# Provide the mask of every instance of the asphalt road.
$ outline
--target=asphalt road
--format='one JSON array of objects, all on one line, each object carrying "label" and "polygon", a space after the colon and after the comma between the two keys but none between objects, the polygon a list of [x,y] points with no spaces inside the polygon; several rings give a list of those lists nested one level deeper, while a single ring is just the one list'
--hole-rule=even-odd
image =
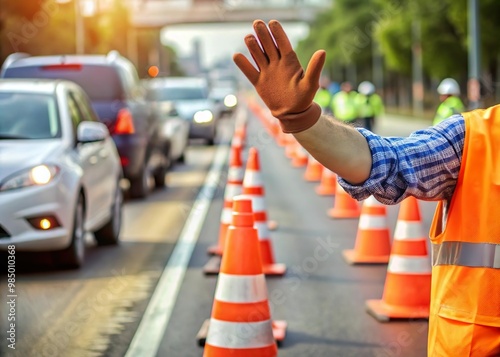
[{"label": "asphalt road", "polygon": [[[410,319],[380,323],[365,312],[365,300],[382,298],[387,266],[351,266],[346,264],[341,255],[342,250],[352,248],[357,230],[358,220],[331,220],[326,213],[333,205],[333,198],[317,196],[314,191],[315,183],[306,182],[302,179],[303,169],[292,168],[281,147],[277,146],[265,133],[259,121],[250,115],[247,147],[254,146],[259,150],[270,218],[278,222],[279,228],[271,234],[276,262],[286,264],[288,268],[286,275],[280,278],[267,278],[268,294],[273,320],[286,320],[288,324],[287,335],[279,350],[279,356],[302,357],[307,356],[414,357],[425,356],[427,343],[427,321]],[[215,197],[205,222],[157,356],[202,356],[202,348],[197,346],[195,337],[204,320],[209,318],[215,289],[216,277],[203,275],[202,268],[208,260],[206,249],[217,241],[218,222],[222,205],[222,188]],[[400,122],[397,118],[388,117],[379,122],[376,130],[385,135],[405,135],[414,130],[426,126],[425,122]],[[422,224],[425,230],[429,227],[435,204],[421,201]],[[396,223],[399,205],[388,207],[388,222],[392,233]],[[314,258],[317,249],[322,249],[328,258],[319,260]]]},{"label": "asphalt road", "polygon": [[[186,164],[177,166],[167,176],[168,188],[156,192],[144,201],[128,201],[125,206],[122,244],[118,247],[96,247],[89,241],[85,266],[77,271],[60,271],[50,268],[50,261],[44,257],[19,255],[17,277],[17,342],[15,351],[7,349],[5,337],[0,340],[0,356],[57,356],[72,357],[125,356],[161,275],[168,262],[215,155],[216,148],[195,144],[189,148]],[[325,212],[333,206],[333,197],[318,197],[314,192],[315,184],[302,180],[303,169],[292,168],[282,149],[269,138],[258,120],[249,113],[247,149],[253,145],[259,150],[266,191],[266,200],[270,217],[280,225],[271,235],[276,261],[287,265],[288,271],[284,277],[267,279],[273,319],[288,321],[287,335],[279,351],[280,356],[369,356],[386,357],[405,356],[414,357],[426,355],[427,322],[408,320],[380,323],[364,311],[365,300],[382,298],[386,266],[348,266],[340,255],[343,249],[352,248],[357,229],[357,220],[331,220]],[[197,345],[196,335],[204,320],[209,319],[217,277],[203,275],[202,270],[209,258],[205,250],[217,241],[225,182],[219,181],[217,185],[199,236],[165,330],[159,343],[157,356],[201,356],[204,350]],[[404,135],[426,123],[402,121],[389,117],[379,122],[378,131],[386,135]],[[429,227],[435,203],[421,202],[424,230]],[[221,123],[221,141],[227,144],[233,123],[230,118]],[[396,223],[398,206],[390,206],[388,219],[391,232]],[[7,329],[6,304],[1,305],[0,331]],[[315,249],[324,249],[327,254],[323,261],[313,260]],[[7,296],[2,282],[1,297]]]}]

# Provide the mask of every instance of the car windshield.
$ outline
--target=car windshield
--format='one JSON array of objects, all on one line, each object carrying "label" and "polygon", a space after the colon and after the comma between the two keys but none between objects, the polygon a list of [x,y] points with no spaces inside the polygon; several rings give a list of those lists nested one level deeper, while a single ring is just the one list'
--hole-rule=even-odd
[{"label": "car windshield", "polygon": [[12,93],[0,92],[0,139],[47,139],[61,137],[61,131],[56,102],[52,96],[32,93]]},{"label": "car windshield", "polygon": [[110,101],[123,99],[124,93],[119,74],[112,66],[96,65],[61,65],[31,66],[10,68],[5,71],[5,78],[39,78],[62,79],[73,81],[82,87],[92,101]]},{"label": "car windshield", "polygon": [[207,94],[206,90],[202,87],[163,87],[163,88],[150,89],[148,96],[150,100],[157,101],[166,101],[187,100],[207,99]]},{"label": "car windshield", "polygon": [[214,97],[223,97],[229,94],[234,94],[237,92],[232,88],[228,88],[230,87],[224,88],[220,88],[213,88],[211,92],[211,95]]}]

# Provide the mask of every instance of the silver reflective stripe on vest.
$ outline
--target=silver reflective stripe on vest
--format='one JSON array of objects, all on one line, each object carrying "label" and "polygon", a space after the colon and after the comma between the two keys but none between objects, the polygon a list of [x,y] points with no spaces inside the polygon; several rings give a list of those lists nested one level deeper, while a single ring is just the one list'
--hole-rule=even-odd
[{"label": "silver reflective stripe on vest", "polygon": [[432,256],[433,266],[440,265],[452,265],[470,267],[482,267],[500,269],[500,244],[482,243],[456,242],[444,242],[440,244],[432,244]]}]

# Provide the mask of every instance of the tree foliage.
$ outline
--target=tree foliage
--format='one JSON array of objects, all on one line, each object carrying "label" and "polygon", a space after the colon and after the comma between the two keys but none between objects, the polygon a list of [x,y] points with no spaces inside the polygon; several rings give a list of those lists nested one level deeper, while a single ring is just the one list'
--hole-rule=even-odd
[{"label": "tree foliage", "polygon": [[372,54],[372,37],[377,21],[377,12],[380,7],[375,0],[336,0],[332,8],[319,15],[314,23],[311,24],[309,37],[299,43],[298,48],[299,57],[303,63],[310,57],[315,50],[321,48],[326,50],[327,54],[327,61],[326,68],[330,67],[345,66],[354,64],[361,69],[371,66]]},{"label": "tree foliage", "polygon": [[[336,63],[342,65],[356,64],[358,68],[369,67],[372,53],[371,41],[375,41],[380,47],[387,68],[403,75],[410,75],[412,66],[412,49],[416,38],[420,37],[424,71],[428,77],[438,79],[450,76],[466,79],[468,56],[468,0],[335,0],[331,10],[322,13],[311,26],[309,36],[299,44],[298,50],[301,60],[306,60],[317,48],[324,48],[327,52],[327,64]],[[481,44],[482,52],[481,56],[483,68],[491,70],[497,67],[500,51],[500,41],[498,41],[498,32],[500,25],[500,0],[478,0],[480,8]],[[420,33],[416,33],[413,29],[420,27]]]}]

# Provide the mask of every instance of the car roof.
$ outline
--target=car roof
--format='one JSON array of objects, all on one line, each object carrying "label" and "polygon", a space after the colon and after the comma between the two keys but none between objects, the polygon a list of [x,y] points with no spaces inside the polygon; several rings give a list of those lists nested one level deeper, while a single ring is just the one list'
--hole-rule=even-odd
[{"label": "car roof", "polygon": [[71,85],[71,82],[62,80],[38,79],[0,79],[0,91],[7,91],[24,92],[46,94],[54,94],[58,85],[62,84]]},{"label": "car roof", "polygon": [[156,87],[161,87],[165,86],[170,87],[175,87],[179,86],[186,87],[194,87],[207,86],[208,82],[205,78],[201,77],[164,77],[162,78],[157,78],[150,80],[151,87],[155,88]]},{"label": "car roof", "polygon": [[106,55],[63,55],[41,56],[31,56],[27,55],[23,56],[18,56],[7,62],[6,68],[16,68],[30,66],[39,66],[63,64],[97,65],[111,65],[114,63],[118,63],[122,65],[129,62],[126,58],[122,57],[117,51],[112,51]]}]

